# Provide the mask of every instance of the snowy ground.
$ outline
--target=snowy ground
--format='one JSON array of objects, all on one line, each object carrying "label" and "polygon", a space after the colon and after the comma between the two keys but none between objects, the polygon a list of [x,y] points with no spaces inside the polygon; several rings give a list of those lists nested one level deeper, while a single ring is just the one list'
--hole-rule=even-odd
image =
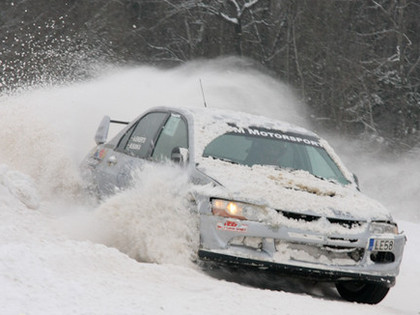
[{"label": "snowy ground", "polygon": [[[303,107],[295,102],[284,86],[264,75],[221,64],[193,64],[171,71],[143,68],[117,71],[92,81],[59,88],[42,88],[0,98],[0,267],[0,314],[285,314],[420,314],[420,302],[417,288],[420,278],[420,254],[415,251],[420,250],[419,187],[418,174],[420,170],[419,162],[408,157],[397,163],[376,161],[373,165],[369,159],[347,155],[343,157],[359,176],[363,190],[388,206],[409,238],[397,283],[382,303],[376,306],[362,305],[342,301],[332,286],[281,278],[266,279],[266,274],[223,273],[219,271],[205,272],[188,260],[194,249],[194,241],[188,242],[194,235],[193,225],[182,211],[182,186],[178,174],[169,172],[147,177],[148,183],[99,203],[89,199],[83,193],[77,167],[81,160],[93,145],[93,135],[102,115],[107,114],[116,119],[130,120],[152,105],[202,105],[198,79],[202,79],[209,106],[239,109],[287,120],[307,126]],[[169,209],[177,209],[174,215],[168,218]],[[146,214],[137,210],[147,207]]]}]

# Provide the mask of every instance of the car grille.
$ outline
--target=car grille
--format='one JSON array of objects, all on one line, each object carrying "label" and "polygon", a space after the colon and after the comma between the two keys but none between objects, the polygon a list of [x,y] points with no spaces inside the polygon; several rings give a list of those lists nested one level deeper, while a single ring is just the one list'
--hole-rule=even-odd
[{"label": "car grille", "polygon": [[275,240],[275,246],[276,250],[275,257],[276,260],[289,260],[313,263],[317,263],[339,266],[357,265],[362,260],[364,253],[364,249],[355,247],[337,246],[325,245],[319,246],[307,244],[287,242],[280,240]]},{"label": "car grille", "polygon": [[[356,228],[360,227],[366,223],[365,221],[334,218],[327,217],[328,222],[333,225],[337,225],[344,229],[342,232],[349,231],[346,236],[338,234],[327,236],[318,243],[295,240],[289,240],[273,239],[275,248],[274,259],[279,262],[299,261],[309,263],[325,264],[339,266],[347,266],[356,265],[360,263],[365,253],[365,249],[354,245],[360,240],[357,238],[358,232]],[[264,250],[264,243],[262,238],[254,237],[240,237],[232,239],[229,245],[243,246],[257,250]],[[307,223],[316,223],[324,217],[310,214],[303,214],[281,210],[276,211],[289,220]],[[298,237],[305,237],[305,233],[299,234],[298,232]],[[353,228],[354,231],[350,232]]]},{"label": "car grille", "polygon": [[[363,248],[353,247],[349,246],[320,244],[309,244],[276,239],[265,239],[258,237],[241,236],[233,238],[229,243],[230,246],[238,246],[259,251],[266,251],[265,244],[274,244],[274,252],[272,252],[274,260],[279,263],[288,263],[291,261],[296,261],[308,263],[323,264],[339,266],[353,266],[358,264],[363,258],[365,251]],[[354,240],[347,240],[350,243]],[[271,251],[270,246],[267,250]],[[339,241],[343,244],[342,240]]]},{"label": "car grille", "polygon": [[[293,240],[277,239],[266,239],[259,237],[242,236],[233,238],[229,243],[229,245],[245,247],[251,249],[259,251],[265,251],[265,243],[274,243],[274,249],[268,248],[268,252],[272,252],[275,261],[281,263],[288,263],[292,261],[319,264],[324,264],[334,266],[351,266],[358,265],[362,260],[365,253],[364,247],[357,247],[358,237],[360,230],[367,223],[364,221],[334,218],[326,217],[325,219],[332,225],[336,225],[340,227],[343,234],[339,233],[334,235],[324,236],[318,242],[314,242],[311,238],[310,234],[295,232],[297,239]],[[275,210],[289,220],[311,224],[315,224],[324,217],[310,214],[303,214],[289,211],[279,210]],[[301,239],[308,236],[308,243]]]},{"label": "car grille", "polygon": [[[281,210],[276,210],[277,212],[281,214],[285,217],[292,220],[310,222],[317,221],[321,219],[322,217],[320,216],[304,214],[293,212]],[[344,219],[332,218],[327,217],[326,219],[332,224],[336,224],[349,229],[361,226],[364,222],[365,221]]]},{"label": "car grille", "polygon": [[[340,237],[339,235],[326,237],[326,244],[318,245],[295,242],[289,242],[282,240],[275,240],[277,254],[277,258],[282,259],[282,254],[287,259],[291,260],[315,263],[324,263],[334,265],[354,265],[359,263],[362,259],[365,252],[364,248],[354,247],[353,244],[358,242],[357,238]],[[321,216],[304,214],[281,210],[276,211],[281,214],[287,219],[302,222],[314,223],[321,219]],[[366,222],[358,220],[353,220],[325,217],[330,224],[339,226],[349,230],[360,227]]]}]

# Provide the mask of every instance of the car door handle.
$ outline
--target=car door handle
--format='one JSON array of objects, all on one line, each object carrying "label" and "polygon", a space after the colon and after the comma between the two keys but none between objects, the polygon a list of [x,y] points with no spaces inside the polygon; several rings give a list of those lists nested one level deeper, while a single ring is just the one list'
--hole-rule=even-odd
[{"label": "car door handle", "polygon": [[112,155],[107,159],[107,162],[108,166],[111,166],[116,164],[117,162],[117,160],[116,156]]}]

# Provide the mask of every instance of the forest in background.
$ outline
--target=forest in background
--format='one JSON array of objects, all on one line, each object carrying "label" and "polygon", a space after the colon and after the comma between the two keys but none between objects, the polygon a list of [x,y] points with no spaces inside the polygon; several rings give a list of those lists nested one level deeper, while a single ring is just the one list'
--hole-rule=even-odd
[{"label": "forest in background", "polygon": [[343,134],[374,142],[395,152],[404,152],[420,145],[420,2],[415,0],[110,0],[1,0],[0,5],[0,93],[13,90],[23,85],[84,79],[89,76],[96,64],[136,64],[172,67],[192,60],[225,56],[249,57],[253,65],[294,88],[300,99],[310,107],[313,120],[318,125]]}]

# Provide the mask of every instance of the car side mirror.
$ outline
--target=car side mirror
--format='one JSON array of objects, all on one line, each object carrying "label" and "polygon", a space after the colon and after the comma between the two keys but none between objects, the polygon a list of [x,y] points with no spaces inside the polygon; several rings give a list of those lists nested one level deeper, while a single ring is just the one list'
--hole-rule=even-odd
[{"label": "car side mirror", "polygon": [[182,166],[185,165],[188,160],[189,156],[189,152],[188,149],[180,147],[174,147],[171,153],[171,161],[175,162],[174,163],[182,165]]},{"label": "car side mirror", "polygon": [[108,116],[104,116],[99,125],[95,135],[95,141],[97,145],[99,145],[105,143],[107,139],[109,130],[110,121],[110,117]]}]

